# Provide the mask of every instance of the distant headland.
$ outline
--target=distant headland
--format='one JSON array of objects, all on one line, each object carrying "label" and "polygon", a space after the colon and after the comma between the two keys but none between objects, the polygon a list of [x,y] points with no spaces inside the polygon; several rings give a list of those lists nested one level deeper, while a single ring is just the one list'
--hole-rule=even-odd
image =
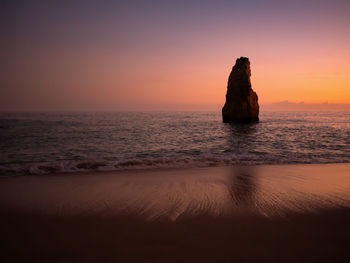
[{"label": "distant headland", "polygon": [[262,107],[263,110],[272,111],[349,111],[350,109],[350,104],[344,103],[330,103],[326,102],[320,103],[313,103],[295,102],[284,100],[284,101],[269,103],[271,104],[263,104]]}]

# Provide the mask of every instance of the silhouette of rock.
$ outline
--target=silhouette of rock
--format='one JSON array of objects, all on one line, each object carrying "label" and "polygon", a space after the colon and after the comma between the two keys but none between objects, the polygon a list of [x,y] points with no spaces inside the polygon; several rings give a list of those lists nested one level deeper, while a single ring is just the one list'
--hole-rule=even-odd
[{"label": "silhouette of rock", "polygon": [[249,59],[245,57],[241,57],[236,60],[236,63],[232,69],[228,80],[228,84],[226,96],[226,101],[222,111],[223,122],[259,122],[259,109],[258,98],[257,94],[253,90],[251,86],[250,76],[251,76],[250,64]]}]

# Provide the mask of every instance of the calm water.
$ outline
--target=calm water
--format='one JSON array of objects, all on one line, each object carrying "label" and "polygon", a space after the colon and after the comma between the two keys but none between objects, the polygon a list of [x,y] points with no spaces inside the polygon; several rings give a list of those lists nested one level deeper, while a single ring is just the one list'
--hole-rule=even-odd
[{"label": "calm water", "polygon": [[134,112],[102,113],[58,113],[0,114],[0,174],[38,174],[77,171],[135,169],[166,167],[198,167],[242,164],[329,163],[339,163],[350,162],[350,112],[263,112],[260,117],[261,123],[249,125],[234,125],[221,123],[221,112],[154,112],[138,113]]}]

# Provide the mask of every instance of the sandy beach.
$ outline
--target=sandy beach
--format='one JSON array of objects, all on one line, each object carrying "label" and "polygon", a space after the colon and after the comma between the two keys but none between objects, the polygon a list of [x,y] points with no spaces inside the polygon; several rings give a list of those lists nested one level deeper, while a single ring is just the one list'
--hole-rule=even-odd
[{"label": "sandy beach", "polygon": [[349,262],[348,250],[350,243],[350,228],[348,224],[350,217],[350,164],[274,165],[218,167],[187,169],[166,169],[32,176],[0,176],[0,197],[2,262],[192,262]]}]

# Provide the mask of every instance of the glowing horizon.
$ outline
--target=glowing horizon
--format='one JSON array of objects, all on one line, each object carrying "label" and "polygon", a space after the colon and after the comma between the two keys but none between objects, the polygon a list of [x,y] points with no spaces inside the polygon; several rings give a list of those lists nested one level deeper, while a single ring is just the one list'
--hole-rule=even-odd
[{"label": "glowing horizon", "polygon": [[241,56],[250,57],[253,89],[258,93],[260,105],[264,105],[282,101],[303,102],[311,104],[328,102],[350,104],[350,36],[348,32],[350,3],[346,1],[278,1],[204,1],[164,1],[152,0],[146,4],[140,1],[120,2],[80,2],[73,4],[68,2],[52,3],[13,1],[6,3],[2,9],[1,46],[2,67],[0,111],[23,110],[141,110],[154,109],[221,108],[224,102],[228,75],[237,58]]}]

